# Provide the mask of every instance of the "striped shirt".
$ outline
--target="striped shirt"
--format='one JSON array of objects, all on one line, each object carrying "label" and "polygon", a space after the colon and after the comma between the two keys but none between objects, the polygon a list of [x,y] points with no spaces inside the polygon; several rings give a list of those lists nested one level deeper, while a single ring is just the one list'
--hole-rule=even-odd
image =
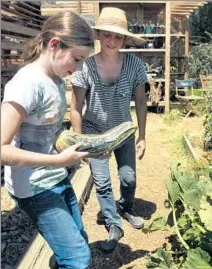
[{"label": "striped shirt", "polygon": [[83,116],[82,131],[84,133],[103,133],[124,122],[131,121],[130,108],[130,103],[133,92],[136,87],[140,85],[144,85],[148,81],[143,61],[138,57],[132,54],[124,54],[121,71],[115,84],[111,85],[106,84],[101,78],[98,72],[96,62],[94,56],[89,57],[84,63],[81,71],[76,71],[72,77],[72,85],[86,89],[86,110]]}]

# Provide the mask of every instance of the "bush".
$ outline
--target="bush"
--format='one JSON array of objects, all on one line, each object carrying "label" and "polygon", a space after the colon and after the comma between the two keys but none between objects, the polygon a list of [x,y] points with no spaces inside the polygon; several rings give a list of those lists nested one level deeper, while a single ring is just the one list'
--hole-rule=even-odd
[{"label": "bush", "polygon": [[203,43],[197,46],[195,46],[191,47],[189,55],[188,67],[189,73],[189,77],[199,79],[199,76],[202,75],[207,75],[212,74],[212,42],[208,43]]}]

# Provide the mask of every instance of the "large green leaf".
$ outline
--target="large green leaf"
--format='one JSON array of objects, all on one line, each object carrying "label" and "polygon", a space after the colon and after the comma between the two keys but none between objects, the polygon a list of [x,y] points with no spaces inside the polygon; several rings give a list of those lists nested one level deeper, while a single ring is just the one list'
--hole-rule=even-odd
[{"label": "large green leaf", "polygon": [[183,228],[188,225],[189,220],[187,216],[185,215],[181,215],[183,216],[180,216],[177,220],[179,227]]},{"label": "large green leaf", "polygon": [[168,228],[167,226],[166,228],[167,222],[167,220],[168,216],[160,216],[156,218],[155,218],[152,222],[148,228],[149,232],[160,230],[163,230]]},{"label": "large green leaf", "polygon": [[210,257],[207,252],[203,251],[201,248],[198,248],[190,250],[188,252],[187,258],[182,267],[182,269],[212,269],[212,268],[209,263],[210,261]]},{"label": "large green leaf", "polygon": [[187,228],[185,232],[183,233],[182,238],[189,244],[190,241],[190,245],[195,246],[197,243],[198,245],[201,239],[201,235],[202,235],[201,231],[193,227],[189,227],[191,228]]},{"label": "large green leaf", "polygon": [[173,205],[180,197],[180,189],[178,184],[177,181],[173,181],[171,177],[171,176],[165,181],[167,182],[165,182],[169,197]]},{"label": "large green leaf", "polygon": [[147,268],[162,269],[168,269],[172,268],[174,269],[174,267],[172,267],[172,257],[171,253],[167,252],[166,251],[162,249],[158,249],[157,252],[151,255],[151,261],[148,263]]},{"label": "large green leaf", "polygon": [[192,174],[188,172],[181,172],[183,173],[178,173],[178,177],[177,175],[176,179],[178,182],[183,192],[185,192],[192,188],[194,188],[196,184],[198,181],[196,177]]},{"label": "large green leaf", "polygon": [[200,208],[199,213],[198,211],[201,220],[204,224],[207,230],[212,231],[212,200],[210,196],[203,196],[200,201]]},{"label": "large green leaf", "polygon": [[200,200],[202,196],[206,193],[205,184],[206,183],[202,180],[201,180],[197,182],[198,183],[194,185],[196,186],[192,186],[192,188],[188,190],[188,191],[183,194],[184,200],[188,205],[192,207],[197,211],[200,209]]}]

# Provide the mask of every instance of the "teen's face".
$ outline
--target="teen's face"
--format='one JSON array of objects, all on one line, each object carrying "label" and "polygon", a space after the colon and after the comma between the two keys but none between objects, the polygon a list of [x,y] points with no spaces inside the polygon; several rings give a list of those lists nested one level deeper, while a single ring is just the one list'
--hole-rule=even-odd
[{"label": "teen's face", "polygon": [[115,33],[107,31],[99,31],[98,36],[101,44],[101,48],[103,52],[109,55],[111,55],[115,54],[122,48],[123,44],[125,38],[124,35],[122,35]]},{"label": "teen's face", "polygon": [[51,67],[55,75],[61,77],[65,77],[72,74],[73,73],[77,70],[80,70],[84,61],[90,54],[92,49],[88,47],[82,46],[72,48],[68,49],[61,49],[59,48],[53,55],[51,63]]}]

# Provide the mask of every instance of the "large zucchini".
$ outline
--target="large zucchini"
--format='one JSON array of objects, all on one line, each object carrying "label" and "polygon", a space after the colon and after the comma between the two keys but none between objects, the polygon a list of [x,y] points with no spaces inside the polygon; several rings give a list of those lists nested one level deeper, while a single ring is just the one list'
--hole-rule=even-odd
[{"label": "large zucchini", "polygon": [[71,130],[64,130],[58,135],[56,139],[55,146],[58,152],[61,152],[68,147],[73,145],[79,142],[83,144],[79,151],[87,151],[90,153],[89,156],[92,157],[98,156],[102,154],[107,151],[111,151],[119,147],[127,140],[135,134],[136,128],[131,121],[125,122],[102,134],[80,134],[76,133]]}]

